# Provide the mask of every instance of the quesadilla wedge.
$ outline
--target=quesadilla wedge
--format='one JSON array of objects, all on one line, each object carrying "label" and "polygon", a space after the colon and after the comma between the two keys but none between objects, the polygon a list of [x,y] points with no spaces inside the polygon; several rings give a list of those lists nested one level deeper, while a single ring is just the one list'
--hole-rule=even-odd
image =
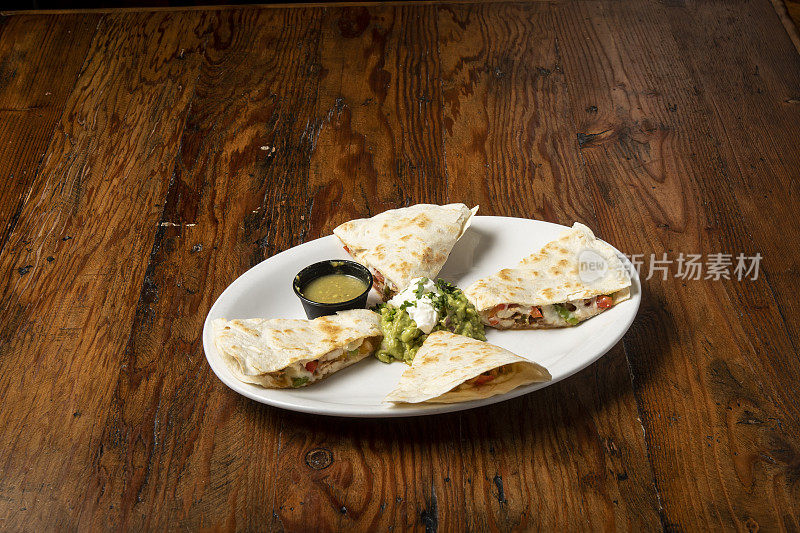
[{"label": "quesadilla wedge", "polygon": [[478,207],[471,210],[464,204],[450,204],[442,206],[429,204],[419,204],[408,207],[386,211],[370,218],[349,221],[334,229],[334,233],[343,244],[346,251],[358,262],[371,269],[374,279],[374,286],[385,300],[406,287],[412,279],[421,277],[435,279],[448,257],[453,247],[467,229]]},{"label": "quesadilla wedge", "polygon": [[366,309],[344,311],[312,320],[290,319],[256,319],[234,320],[216,319],[212,325],[215,345],[226,365],[238,380],[269,388],[296,388],[314,383],[372,354],[379,345],[382,337],[382,332],[379,325],[379,315]]},{"label": "quesadilla wedge", "polygon": [[545,245],[542,249],[523,260],[515,267],[501,270],[495,274],[477,281],[463,292],[477,309],[484,324],[499,329],[531,329],[569,327],[597,315],[630,297],[631,278],[613,248],[595,237],[588,227],[576,222],[571,229],[565,231],[555,240]]},{"label": "quesadilla wedge", "polygon": [[429,335],[416,355],[412,364],[403,374],[396,388],[384,400],[399,403],[454,403],[491,397],[531,383],[549,381],[552,377],[545,368],[500,347],[464,336],[444,331],[438,331]]}]

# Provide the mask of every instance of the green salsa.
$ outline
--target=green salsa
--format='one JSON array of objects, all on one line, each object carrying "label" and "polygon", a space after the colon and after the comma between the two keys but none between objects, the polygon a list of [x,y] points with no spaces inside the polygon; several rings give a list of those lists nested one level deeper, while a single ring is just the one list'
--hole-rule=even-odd
[{"label": "green salsa", "polygon": [[343,274],[329,274],[311,280],[302,290],[303,296],[312,301],[322,303],[337,303],[349,301],[363,294],[367,287],[363,281],[355,277]]},{"label": "green salsa", "polygon": [[[402,361],[410,365],[427,336],[417,325],[406,310],[411,304],[407,302],[398,307],[388,304],[381,304],[378,309],[381,316],[381,326],[385,338],[375,356],[380,360],[387,363],[395,361]],[[474,306],[466,299],[461,290],[449,283],[439,279],[434,283],[441,293],[432,295],[433,304],[438,314],[438,320],[430,332],[443,330],[485,341],[484,327]]]}]

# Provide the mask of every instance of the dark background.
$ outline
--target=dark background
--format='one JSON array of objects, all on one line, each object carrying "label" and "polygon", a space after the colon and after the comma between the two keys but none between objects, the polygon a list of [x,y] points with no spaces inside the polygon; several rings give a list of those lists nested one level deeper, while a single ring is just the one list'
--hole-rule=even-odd
[{"label": "dark background", "polygon": [[[297,3],[299,0],[281,0],[277,2],[236,0],[118,0],[114,1],[110,0],[0,0],[0,10],[40,10],[65,9],[127,8],[138,7],[172,7],[195,6],[264,4],[275,3]],[[326,0],[307,0],[317,2]]]},{"label": "dark background", "polygon": [[[260,2],[251,0],[115,0],[0,0],[0,11],[29,10],[91,9],[106,8],[165,7],[209,6],[214,5],[238,5],[279,3],[283,4],[309,2],[318,3],[336,0],[280,0],[273,2],[265,0]],[[784,0],[783,5],[775,7],[785,10],[796,26],[800,27],[800,0]]]}]

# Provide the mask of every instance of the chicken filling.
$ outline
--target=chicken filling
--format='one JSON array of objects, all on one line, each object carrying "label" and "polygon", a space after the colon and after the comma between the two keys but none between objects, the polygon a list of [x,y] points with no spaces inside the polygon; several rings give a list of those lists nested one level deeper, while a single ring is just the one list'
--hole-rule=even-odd
[{"label": "chicken filling", "polygon": [[511,363],[492,369],[466,381],[453,389],[452,392],[475,389],[490,383],[496,383],[502,380],[502,378],[507,376],[512,373]]},{"label": "chicken filling", "polygon": [[481,313],[481,317],[484,323],[493,327],[500,329],[535,327],[569,327],[601,313],[614,305],[614,298],[610,295],[601,295],[591,298],[568,301],[564,303],[539,306],[528,306],[513,304],[501,304]]},{"label": "chicken filling", "polygon": [[297,388],[316,381],[342,366],[337,363],[360,356],[366,356],[373,352],[374,343],[372,339],[356,340],[343,348],[333,350],[319,359],[299,361],[281,370],[268,375],[272,380],[275,387],[290,387]]}]

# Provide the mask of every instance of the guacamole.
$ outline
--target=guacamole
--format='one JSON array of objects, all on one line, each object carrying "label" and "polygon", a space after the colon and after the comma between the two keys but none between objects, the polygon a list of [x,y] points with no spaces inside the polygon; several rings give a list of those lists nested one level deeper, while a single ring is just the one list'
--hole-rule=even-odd
[{"label": "guacamole", "polygon": [[[379,305],[377,309],[381,316],[381,327],[384,333],[384,339],[376,354],[377,358],[384,362],[402,361],[410,365],[429,332],[443,330],[485,341],[484,327],[475,308],[457,287],[443,280],[437,280],[434,284],[426,278],[412,279],[410,286],[389,302]],[[427,332],[420,328],[412,315],[426,322],[421,325]]]}]

